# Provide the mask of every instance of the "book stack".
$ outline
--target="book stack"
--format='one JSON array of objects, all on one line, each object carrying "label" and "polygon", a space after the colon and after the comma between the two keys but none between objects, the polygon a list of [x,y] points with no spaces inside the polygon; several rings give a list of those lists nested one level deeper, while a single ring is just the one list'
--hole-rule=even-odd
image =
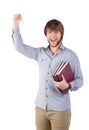
[{"label": "book stack", "polygon": [[65,62],[60,60],[59,63],[56,68],[53,74],[53,76],[54,80],[59,82],[62,81],[62,74],[67,82],[68,83],[74,80],[74,74],[73,73],[70,65],[69,62]]}]

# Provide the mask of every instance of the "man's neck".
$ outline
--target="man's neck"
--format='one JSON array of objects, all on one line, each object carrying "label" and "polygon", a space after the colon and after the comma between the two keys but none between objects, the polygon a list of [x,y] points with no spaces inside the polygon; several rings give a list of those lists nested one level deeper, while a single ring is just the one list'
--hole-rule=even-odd
[{"label": "man's neck", "polygon": [[53,55],[58,52],[58,51],[60,47],[60,45],[59,45],[55,47],[53,47],[49,46],[50,50],[52,54]]}]

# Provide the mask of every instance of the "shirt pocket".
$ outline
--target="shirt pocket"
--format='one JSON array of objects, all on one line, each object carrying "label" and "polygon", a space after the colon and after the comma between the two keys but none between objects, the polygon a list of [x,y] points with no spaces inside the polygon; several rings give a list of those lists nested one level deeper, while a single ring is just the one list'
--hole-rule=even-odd
[{"label": "shirt pocket", "polygon": [[45,67],[49,65],[48,59],[46,58],[41,58],[39,63],[40,65]]}]

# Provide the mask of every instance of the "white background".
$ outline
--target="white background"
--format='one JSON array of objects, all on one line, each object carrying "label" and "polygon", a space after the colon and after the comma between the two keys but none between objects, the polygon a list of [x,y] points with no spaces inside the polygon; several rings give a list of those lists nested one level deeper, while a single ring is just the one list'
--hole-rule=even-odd
[{"label": "white background", "polygon": [[54,18],[59,19],[64,25],[65,29],[65,33],[63,41],[64,45],[69,48],[76,52],[80,60],[81,66],[83,72],[84,80],[84,84],[82,88],[75,92],[70,93],[71,98],[72,116],[70,130],[84,130],[89,129],[89,122],[87,117],[89,117],[89,100],[88,102],[89,94],[89,81],[88,77],[89,65],[88,67],[89,62],[88,58],[89,53],[88,49],[89,39],[89,11],[88,0],[4,0],[1,2],[0,0],[0,130],[31,130],[29,129],[35,130],[35,108],[34,101],[37,93],[38,87],[38,66],[36,61],[29,59],[17,52],[14,48],[11,37],[12,31],[12,21],[13,15],[17,13],[22,13],[23,19],[20,25],[20,30],[25,44],[28,44],[36,47],[43,46],[47,46],[48,44],[44,35],[44,27],[47,21]]}]

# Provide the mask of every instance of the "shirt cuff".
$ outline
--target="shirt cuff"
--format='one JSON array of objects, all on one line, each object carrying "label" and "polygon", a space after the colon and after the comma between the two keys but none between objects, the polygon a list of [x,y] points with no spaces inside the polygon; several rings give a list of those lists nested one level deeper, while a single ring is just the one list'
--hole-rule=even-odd
[{"label": "shirt cuff", "polygon": [[19,27],[17,28],[12,28],[12,32],[14,33],[18,33],[19,31]]}]

